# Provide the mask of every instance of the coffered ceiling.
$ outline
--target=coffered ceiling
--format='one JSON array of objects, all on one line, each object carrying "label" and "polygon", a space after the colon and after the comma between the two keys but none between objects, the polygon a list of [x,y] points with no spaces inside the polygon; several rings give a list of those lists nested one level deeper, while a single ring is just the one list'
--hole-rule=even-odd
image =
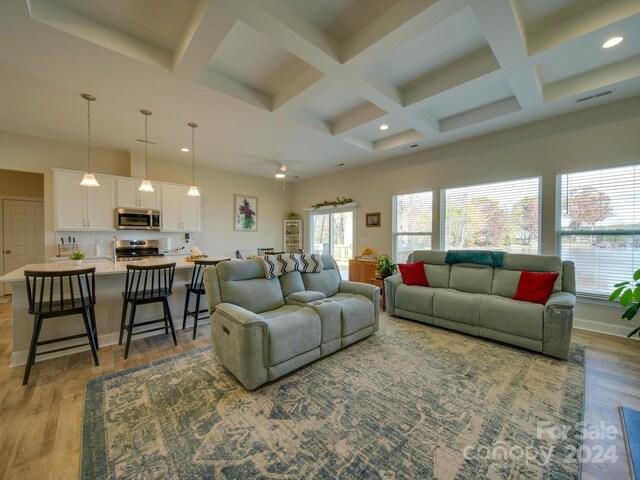
[{"label": "coffered ceiling", "polygon": [[[144,123],[138,110],[145,107],[153,112],[149,125],[152,155],[188,162],[191,155],[179,152],[190,140],[189,120],[201,124],[197,136],[198,164],[270,177],[278,164],[286,164],[300,179],[376,161],[635,96],[640,95],[640,0],[95,0],[5,0],[0,3],[0,129],[76,142],[84,142],[85,105],[78,94],[88,92],[99,98],[93,107],[94,141],[101,146],[137,152]],[[625,38],[619,46],[603,50],[602,43],[616,34]]]}]

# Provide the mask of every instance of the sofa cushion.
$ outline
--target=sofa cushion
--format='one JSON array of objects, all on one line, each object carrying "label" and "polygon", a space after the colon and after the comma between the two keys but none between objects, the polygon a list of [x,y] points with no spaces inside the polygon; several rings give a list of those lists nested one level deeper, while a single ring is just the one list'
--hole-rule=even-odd
[{"label": "sofa cushion", "polygon": [[415,286],[410,286],[402,284],[397,287],[395,297],[395,304],[404,310],[406,310],[422,314],[432,315],[433,311],[433,297],[437,290],[436,288]]},{"label": "sofa cushion", "polygon": [[517,270],[507,270],[503,268],[495,268],[494,273],[491,291],[492,295],[499,295],[506,298],[512,299],[515,295],[520,278],[521,271]]},{"label": "sofa cushion", "polygon": [[260,315],[268,326],[269,346],[269,366],[273,366],[319,347],[321,339],[321,328],[320,319],[317,313],[310,308],[287,305]]},{"label": "sofa cushion", "polygon": [[399,269],[404,283],[405,285],[409,285],[424,286],[424,287],[429,286],[428,280],[425,271],[424,266],[424,262],[420,261],[419,262],[404,264],[398,264]]},{"label": "sofa cushion", "polygon": [[295,271],[286,274],[279,277],[279,280],[283,295],[286,299],[290,294],[297,292],[304,291],[305,289],[301,274],[299,271]]},{"label": "sofa cushion", "polygon": [[326,296],[324,293],[315,291],[303,291],[297,292],[292,294],[287,297],[287,301],[290,300],[297,302],[306,303],[319,300],[326,298]]},{"label": "sofa cushion", "polygon": [[341,309],[342,337],[345,337],[366,327],[373,326],[374,322],[374,306],[372,301],[361,295],[357,295],[345,293],[339,293],[334,296],[325,300],[338,303]]},{"label": "sofa cushion", "polygon": [[503,268],[509,270],[537,272],[556,272],[560,274],[554,285],[553,293],[562,291],[562,279],[563,267],[561,257],[553,256],[521,254],[510,254],[505,257]]},{"label": "sofa cushion", "polygon": [[325,269],[318,273],[303,273],[302,278],[305,289],[308,290],[318,291],[324,293],[328,298],[338,293],[339,285],[341,279],[337,269],[331,268],[329,269]]},{"label": "sofa cushion", "polygon": [[479,265],[461,264],[456,264],[451,266],[451,273],[450,277],[449,288],[468,293],[475,293],[490,294],[493,277],[493,267]]},{"label": "sofa cushion", "polygon": [[[278,279],[267,279],[263,277],[246,280],[240,280],[220,282],[221,302],[236,304],[254,313],[260,313],[276,309],[285,304],[284,300]],[[240,263],[238,262],[221,262],[224,263]]]},{"label": "sofa cushion", "polygon": [[424,250],[417,250],[412,253],[410,262],[415,262],[422,261],[426,264],[437,265],[447,265],[445,262],[446,255],[446,251]]},{"label": "sofa cushion", "polygon": [[539,304],[514,300],[492,295],[484,298],[480,306],[480,326],[489,329],[502,332],[516,336],[529,338],[536,340],[542,340],[543,334],[544,306]]},{"label": "sofa cushion", "polygon": [[436,289],[433,299],[433,316],[456,322],[459,322],[471,325],[479,326],[479,319],[480,305],[482,300],[486,295],[462,292],[449,289]]},{"label": "sofa cushion", "polygon": [[429,264],[425,263],[424,267],[427,278],[430,286],[436,288],[449,288],[451,268],[450,265],[437,265]]},{"label": "sofa cushion", "polygon": [[553,290],[555,282],[559,275],[557,272],[533,272],[523,271],[520,277],[516,293],[513,298],[515,300],[537,303],[544,305],[548,300]]}]

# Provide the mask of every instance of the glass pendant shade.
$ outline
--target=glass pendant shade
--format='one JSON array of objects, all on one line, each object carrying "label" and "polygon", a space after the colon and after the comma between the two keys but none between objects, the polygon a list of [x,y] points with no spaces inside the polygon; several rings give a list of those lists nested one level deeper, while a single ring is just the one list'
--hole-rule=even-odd
[{"label": "glass pendant shade", "polygon": [[283,173],[276,173],[275,176],[275,178],[282,179],[286,177],[287,176]]},{"label": "glass pendant shade", "polygon": [[189,196],[199,197],[200,195],[200,193],[197,187],[192,185],[189,190],[187,194]]},{"label": "glass pendant shade", "polygon": [[200,193],[198,189],[195,185],[195,129],[199,126],[195,123],[191,122],[187,124],[192,130],[192,185],[186,195],[194,197],[199,197]]},{"label": "glass pendant shade", "polygon": [[87,101],[87,123],[88,127],[87,146],[87,162],[88,166],[87,173],[85,173],[82,180],[80,184],[81,186],[92,187],[98,187],[100,186],[94,174],[91,173],[91,112],[90,107],[91,103],[97,99],[95,97],[89,94],[84,93],[80,96]]},{"label": "glass pendant shade", "polygon": [[85,173],[81,182],[82,187],[83,186],[90,187],[96,187],[100,186],[94,174],[89,173]]},{"label": "glass pendant shade", "polygon": [[139,188],[139,191],[148,192],[154,192],[154,189],[150,181],[148,180],[143,180]]}]

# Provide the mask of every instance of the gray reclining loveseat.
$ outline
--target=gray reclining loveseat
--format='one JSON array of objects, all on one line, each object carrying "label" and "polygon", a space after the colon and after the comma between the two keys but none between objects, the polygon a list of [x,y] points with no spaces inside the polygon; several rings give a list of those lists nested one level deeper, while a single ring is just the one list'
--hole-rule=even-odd
[{"label": "gray reclining loveseat", "polygon": [[[449,265],[445,261],[447,251],[416,250],[409,258],[409,262],[423,261],[429,286],[404,285],[400,274],[385,278],[386,310],[388,314],[495,340],[564,359],[569,355],[574,308],[576,299],[575,270],[573,262],[563,261],[558,256],[548,256],[517,254],[506,254],[502,268],[470,263]],[[545,305],[523,301],[513,300],[518,286],[520,275],[523,270],[535,272],[555,272],[559,273],[551,296]]]},{"label": "gray reclining loveseat", "polygon": [[211,331],[216,354],[222,363],[247,389],[251,390],[370,335],[379,329],[379,288],[372,285],[342,281],[334,259],[329,255],[322,255],[323,270],[316,273],[304,273],[293,271],[276,278],[266,279],[262,262],[258,259],[224,262],[205,270],[204,281],[211,318]]}]

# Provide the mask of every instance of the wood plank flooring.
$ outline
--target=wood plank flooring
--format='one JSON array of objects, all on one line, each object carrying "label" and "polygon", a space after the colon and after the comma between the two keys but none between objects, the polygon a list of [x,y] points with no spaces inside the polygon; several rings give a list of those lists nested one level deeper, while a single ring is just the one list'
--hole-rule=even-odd
[{"label": "wood plank flooring", "polygon": [[[0,305],[0,479],[74,479],[78,477],[80,454],[81,428],[85,381],[94,377],[136,366],[210,344],[209,326],[205,325],[199,328],[197,340],[191,340],[192,330],[178,330],[178,347],[174,346],[169,334],[134,340],[128,360],[123,360],[123,346],[104,347],[100,349],[100,367],[93,366],[90,353],[86,352],[42,362],[33,368],[28,386],[21,386],[23,368],[9,368],[11,349],[11,303]],[[640,342],[583,331],[575,331],[573,340],[587,346],[585,420],[591,424],[603,421],[616,427],[619,432],[616,439],[607,443],[614,443],[618,459],[615,463],[588,463],[583,466],[583,480],[606,479],[616,480],[630,479],[617,408],[621,404],[640,410]],[[585,445],[591,448],[603,440],[585,440]],[[181,324],[181,319],[176,319],[176,325]]]}]

